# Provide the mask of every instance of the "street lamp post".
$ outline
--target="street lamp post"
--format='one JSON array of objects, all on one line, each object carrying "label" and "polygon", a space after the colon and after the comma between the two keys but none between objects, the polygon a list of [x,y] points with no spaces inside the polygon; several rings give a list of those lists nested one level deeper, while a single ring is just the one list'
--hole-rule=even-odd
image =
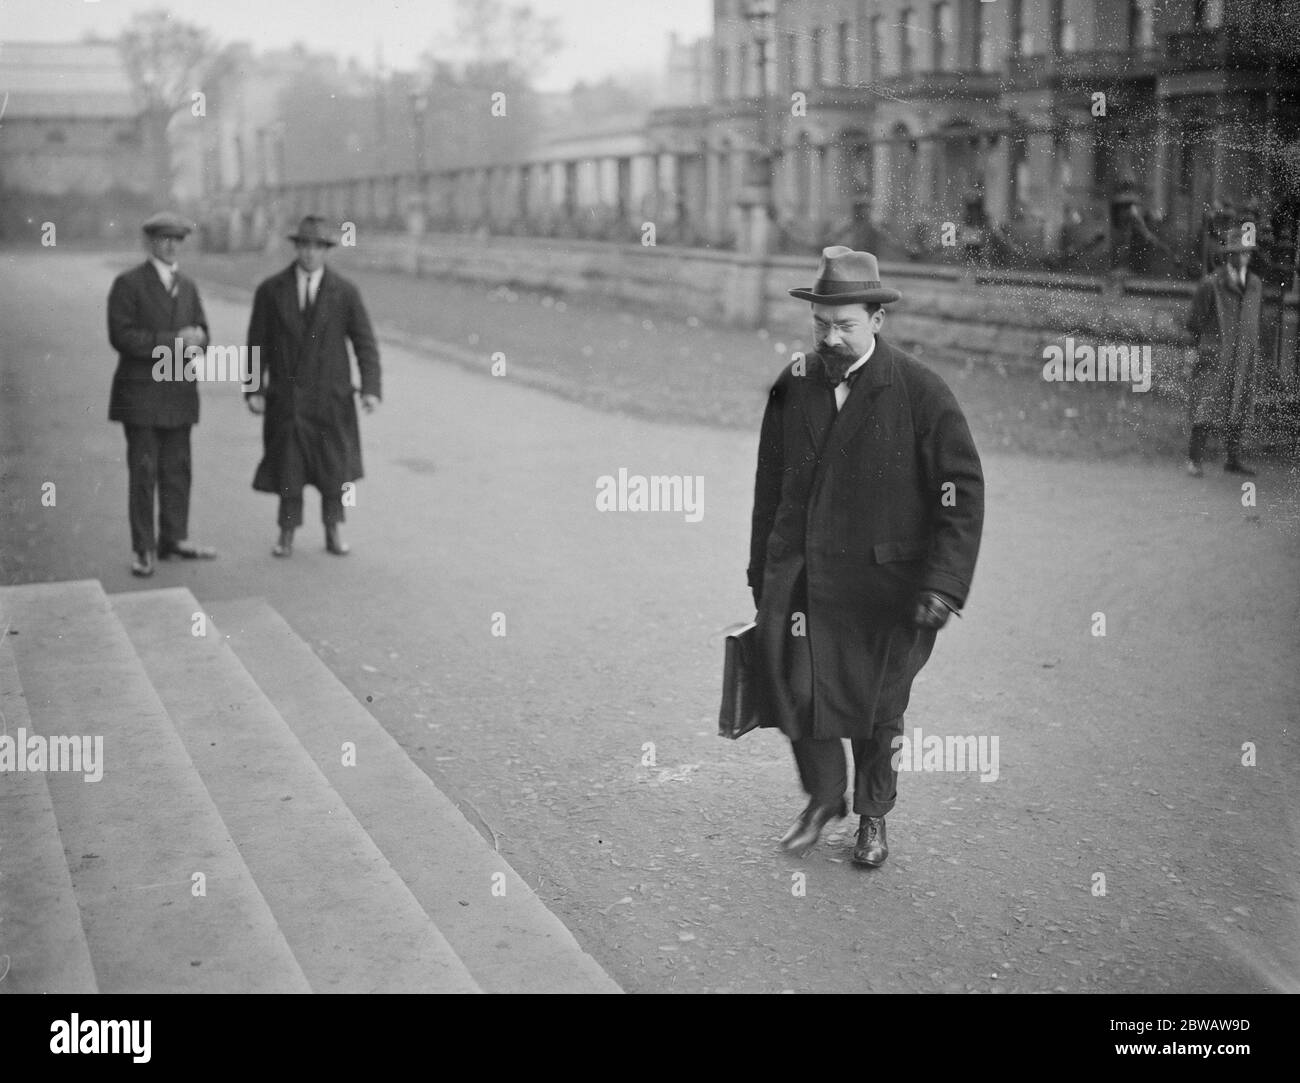
[{"label": "street lamp post", "polygon": [[427,215],[425,163],[425,122],[429,101],[428,94],[420,89],[409,94],[414,121],[415,179],[415,193],[410,202],[411,221],[409,230],[416,235],[423,235],[425,228]]},{"label": "street lamp post", "polygon": [[758,114],[755,134],[758,145],[748,157],[746,182],[739,196],[746,227],[746,252],[761,258],[772,251],[773,215],[773,145],[775,137],[771,105],[771,90],[769,82],[770,48],[774,38],[776,0],[744,0],[743,13],[757,49],[758,77]]}]

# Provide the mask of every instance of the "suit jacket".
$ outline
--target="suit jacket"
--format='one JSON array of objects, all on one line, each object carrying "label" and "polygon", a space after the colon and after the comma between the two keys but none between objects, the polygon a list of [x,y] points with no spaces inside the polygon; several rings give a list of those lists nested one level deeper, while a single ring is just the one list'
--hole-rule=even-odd
[{"label": "suit jacket", "polygon": [[286,440],[297,439],[309,451],[309,480],[324,490],[363,477],[360,440],[348,343],[355,351],[362,393],[381,396],[380,352],[357,286],[328,267],[324,269],[313,306],[305,316],[299,309],[296,275],[293,265],[263,281],[255,292],[247,339],[250,355],[257,346],[266,405],[263,423],[264,456],[255,475],[254,489],[279,493]]},{"label": "suit jacket", "polygon": [[[943,381],[916,360],[878,336],[875,350],[837,415],[834,397],[815,359],[804,376],[787,366],[771,391],[760,435],[748,575],[758,606],[758,636],[766,674],[764,722],[794,736],[865,738],[879,721],[893,718],[907,708],[912,680],[930,655],[936,633],[913,628],[908,617],[918,591],[937,590],[963,606],[972,580],[983,524],[983,480],[980,460],[961,409]],[[798,612],[812,653],[813,734],[800,733],[796,708],[784,678],[791,635],[799,632]]]},{"label": "suit jacket", "polygon": [[194,281],[178,272],[175,276],[175,297],[168,294],[155,267],[148,260],[116,277],[109,292],[107,310],[109,341],[119,356],[110,391],[109,420],[135,425],[170,427],[195,424],[199,418],[199,400],[197,384],[191,380],[155,380],[153,350],[160,345],[174,350],[179,328],[196,325],[208,331],[207,320]]}]

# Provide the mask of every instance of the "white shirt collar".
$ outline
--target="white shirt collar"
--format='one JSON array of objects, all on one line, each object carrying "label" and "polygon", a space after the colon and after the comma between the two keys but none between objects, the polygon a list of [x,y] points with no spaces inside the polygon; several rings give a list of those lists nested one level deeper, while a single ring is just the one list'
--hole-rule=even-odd
[{"label": "white shirt collar", "polygon": [[318,284],[323,274],[324,268],[323,266],[312,272],[308,272],[302,268],[300,264],[295,263],[295,268],[299,281],[306,277],[314,287]]},{"label": "white shirt collar", "polygon": [[846,371],[846,375],[854,372],[863,366],[870,358],[873,355],[877,339],[873,336],[872,344],[864,354]]},{"label": "white shirt collar", "polygon": [[168,264],[155,256],[150,255],[149,259],[159,273],[160,277],[165,285],[170,288],[178,269],[178,264]]}]

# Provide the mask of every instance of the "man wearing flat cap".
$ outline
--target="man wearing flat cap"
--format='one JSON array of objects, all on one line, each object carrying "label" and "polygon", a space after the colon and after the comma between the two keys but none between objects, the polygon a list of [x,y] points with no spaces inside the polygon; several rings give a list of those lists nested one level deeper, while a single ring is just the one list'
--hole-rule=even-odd
[{"label": "man wearing flat cap", "polygon": [[274,556],[290,557],[295,529],[303,523],[303,487],[309,483],[319,490],[327,552],[343,556],[350,550],[341,537],[344,486],[362,477],[361,447],[348,342],[353,347],[359,371],[361,403],[368,414],[377,407],[381,394],[379,354],[370,322],[356,285],[326,266],[326,255],[338,240],[324,218],[308,214],[290,237],[298,255],[292,265],[261,283],[255,294],[248,332],[249,353],[259,348],[263,392],[246,394],[250,411],[263,415],[263,456],[252,483],[255,490],[278,494],[278,540],[272,550]]},{"label": "man wearing flat cap", "polygon": [[900,737],[913,679],[930,656],[938,630],[967,600],[984,522],[981,463],[960,407],[942,379],[879,335],[887,305],[900,299],[899,291],[882,286],[875,256],[839,246],[824,249],[815,285],[789,293],[811,303],[816,350],[785,367],[770,392],[760,435],[748,576],[758,610],[756,631],[763,672],[763,725],[778,727],[789,737],[808,804],[782,839],[782,846],[799,855],[815,845],[829,820],[847,815],[844,739],[850,739],[854,756],[853,809],[860,819],[853,862],[878,867],[888,856],[885,821],[896,800],[895,738]]},{"label": "man wearing flat cap", "polygon": [[1189,397],[1189,440],[1187,473],[1202,477],[1202,460],[1208,436],[1215,432],[1224,440],[1225,472],[1251,476],[1256,472],[1240,461],[1241,439],[1253,411],[1256,370],[1260,359],[1260,316],[1263,292],[1261,279],[1248,271],[1253,248],[1246,243],[1243,229],[1229,229],[1221,248],[1225,261],[1197,285],[1185,326],[1198,339]]},{"label": "man wearing flat cap", "polygon": [[[114,279],[107,302],[109,340],[119,357],[110,392],[109,420],[124,424],[129,475],[129,515],[133,554],[132,573],[141,577],[153,575],[156,559],[196,559],[216,557],[214,549],[187,542],[191,470],[190,428],[199,420],[198,386],[191,380],[162,380],[155,378],[156,348],[185,353],[208,344],[207,320],[194,282],[179,272],[176,259],[179,246],[194,226],[176,213],[164,212],[151,216],[142,226],[149,259]],[[158,526],[155,534],[155,492],[157,496]],[[188,357],[176,359],[182,366]]]}]

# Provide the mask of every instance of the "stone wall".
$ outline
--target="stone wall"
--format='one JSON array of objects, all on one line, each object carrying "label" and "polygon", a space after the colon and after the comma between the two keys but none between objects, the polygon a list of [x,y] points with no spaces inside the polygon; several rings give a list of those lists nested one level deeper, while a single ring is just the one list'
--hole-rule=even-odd
[{"label": "stone wall", "polygon": [[[1042,370],[1044,347],[1072,336],[1077,343],[1151,346],[1158,386],[1178,375],[1189,341],[1181,328],[1194,284],[1130,280],[1119,287],[1099,278],[1000,271],[971,274],[954,267],[882,263],[882,281],[902,291],[903,299],[889,309],[886,334],[922,355],[964,356],[970,362]],[[760,268],[733,253],[669,246],[657,247],[599,242],[458,234],[427,234],[421,237],[363,232],[353,257],[374,266],[434,277],[443,276],[490,285],[575,295],[600,295],[631,304],[724,322],[728,314],[728,291],[739,276],[766,272],[767,317],[763,322],[771,331],[812,337],[807,306],[785,294],[788,288],[810,285],[816,273],[814,260],[774,256]],[[1295,296],[1289,298],[1283,369],[1294,367]]]}]

